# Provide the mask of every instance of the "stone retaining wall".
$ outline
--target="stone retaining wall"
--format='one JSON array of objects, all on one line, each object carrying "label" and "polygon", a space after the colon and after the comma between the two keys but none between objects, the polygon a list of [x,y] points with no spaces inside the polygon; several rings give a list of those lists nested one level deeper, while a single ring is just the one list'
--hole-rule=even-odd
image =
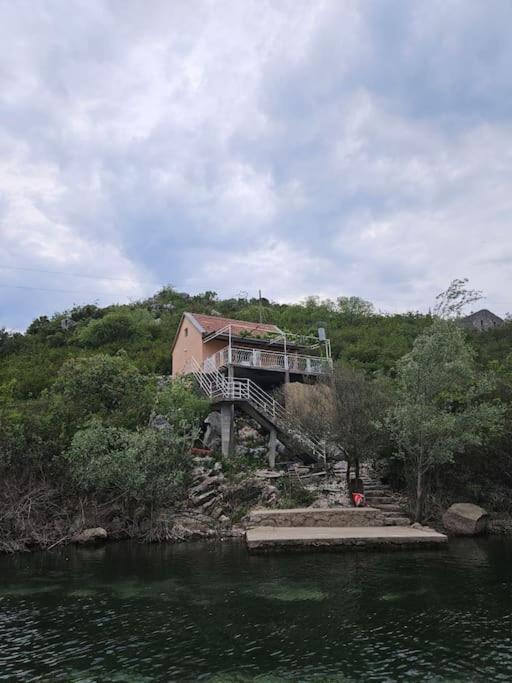
[{"label": "stone retaining wall", "polygon": [[279,509],[258,510],[251,512],[249,519],[249,526],[286,527],[371,527],[384,526],[384,516],[380,510],[373,508],[341,508],[300,508],[277,510]]}]

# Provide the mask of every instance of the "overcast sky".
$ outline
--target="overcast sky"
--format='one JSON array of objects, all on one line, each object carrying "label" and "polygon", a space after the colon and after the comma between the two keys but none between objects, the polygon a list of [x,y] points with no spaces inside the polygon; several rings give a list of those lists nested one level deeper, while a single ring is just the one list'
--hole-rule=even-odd
[{"label": "overcast sky", "polygon": [[485,305],[500,314],[512,309],[512,2],[508,0],[305,0],[205,0],[106,0],[0,0],[0,326],[21,330],[34,317],[95,300],[104,305],[151,295],[163,282],[192,293],[209,289],[225,296],[262,293],[275,300],[294,301],[314,293],[324,297],[358,295],[371,300],[384,311],[425,310],[454,277],[466,277],[487,295]]}]

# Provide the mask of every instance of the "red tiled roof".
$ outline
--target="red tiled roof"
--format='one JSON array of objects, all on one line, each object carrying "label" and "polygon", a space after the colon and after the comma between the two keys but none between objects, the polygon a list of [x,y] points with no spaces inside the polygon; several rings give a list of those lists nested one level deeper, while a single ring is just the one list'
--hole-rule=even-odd
[{"label": "red tiled roof", "polygon": [[261,332],[280,333],[281,331],[277,326],[272,324],[258,323],[237,320],[223,317],[192,313],[186,315],[193,317],[202,328],[208,333],[216,332],[231,324],[232,332],[235,335],[243,331],[256,332]]}]

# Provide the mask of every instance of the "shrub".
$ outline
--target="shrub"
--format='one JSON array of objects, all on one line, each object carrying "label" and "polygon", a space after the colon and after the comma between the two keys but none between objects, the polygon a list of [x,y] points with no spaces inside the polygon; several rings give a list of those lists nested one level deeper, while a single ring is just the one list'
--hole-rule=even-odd
[{"label": "shrub", "polygon": [[132,432],[123,428],[107,427],[94,420],[87,427],[76,432],[64,456],[69,466],[71,476],[77,487],[85,492],[93,492],[101,497],[112,495],[120,495],[125,498],[156,505],[176,502],[184,495],[190,461],[189,451],[192,434],[180,435],[148,429],[136,432]]},{"label": "shrub", "polygon": [[197,395],[193,390],[193,386],[189,378],[175,378],[166,388],[157,394],[153,410],[154,414],[163,415],[167,420],[173,429],[179,431],[189,431],[198,429],[208,412],[209,408],[209,401]]},{"label": "shrub", "polygon": [[50,408],[53,419],[61,424],[64,435],[69,437],[78,427],[82,426],[92,417],[97,417],[111,426],[133,428],[147,424],[154,396],[154,384],[140,373],[124,354],[113,356],[98,354],[91,357],[69,359],[64,363],[50,391]]},{"label": "shrub", "polygon": [[77,332],[76,336],[78,343],[84,346],[96,348],[112,342],[137,339],[139,340],[148,339],[157,334],[157,326],[152,316],[147,311],[141,310],[133,311],[113,311],[101,318],[91,320],[87,325]]}]

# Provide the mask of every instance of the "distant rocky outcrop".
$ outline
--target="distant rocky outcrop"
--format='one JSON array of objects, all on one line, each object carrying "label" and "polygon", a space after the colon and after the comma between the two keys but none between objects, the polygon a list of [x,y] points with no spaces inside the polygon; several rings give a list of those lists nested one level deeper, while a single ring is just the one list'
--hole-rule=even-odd
[{"label": "distant rocky outcrop", "polygon": [[488,513],[482,508],[476,505],[469,503],[455,503],[443,514],[443,524],[447,532],[454,535],[478,535],[486,532],[489,518]]}]

